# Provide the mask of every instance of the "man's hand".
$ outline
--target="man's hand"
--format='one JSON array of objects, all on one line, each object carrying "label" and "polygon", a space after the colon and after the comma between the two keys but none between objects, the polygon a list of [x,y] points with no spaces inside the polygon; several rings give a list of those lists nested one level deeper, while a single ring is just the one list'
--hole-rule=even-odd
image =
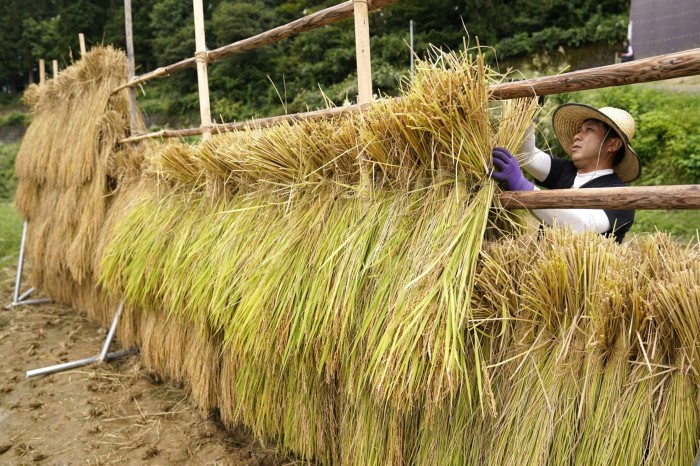
[{"label": "man's hand", "polygon": [[492,152],[493,162],[495,169],[491,174],[491,177],[499,182],[503,189],[510,191],[527,191],[534,190],[534,185],[525,178],[522,173],[517,159],[505,148],[495,147]]}]

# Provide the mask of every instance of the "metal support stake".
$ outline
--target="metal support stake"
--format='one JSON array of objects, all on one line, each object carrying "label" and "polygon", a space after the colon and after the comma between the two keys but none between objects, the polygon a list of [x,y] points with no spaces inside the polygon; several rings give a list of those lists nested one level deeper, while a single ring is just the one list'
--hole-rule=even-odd
[{"label": "metal support stake", "polygon": [[124,301],[122,300],[119,305],[111,325],[109,331],[98,358],[98,361],[104,361],[106,357],[112,340],[116,331],[117,325],[124,306]]},{"label": "metal support stake", "polygon": [[132,354],[139,350],[135,347],[120,351],[109,353],[107,352],[115,333],[121,313],[123,309],[124,301],[122,300],[114,317],[107,336],[99,355],[79,360],[27,371],[25,376],[28,378],[36,376],[49,374],[87,365],[97,362],[107,361]]},{"label": "metal support stake", "polygon": [[9,308],[21,305],[28,305],[52,302],[50,298],[42,298],[30,300],[25,299],[32,294],[35,289],[33,287],[20,295],[21,283],[21,278],[23,270],[23,266],[25,250],[27,229],[28,222],[25,219],[23,226],[17,270],[17,272],[12,303],[7,307]]},{"label": "metal support stake", "polygon": [[22,232],[20,250],[18,262],[17,272],[14,292],[13,299],[13,304],[16,304],[19,300],[19,294],[23,265],[25,245],[26,238],[27,224],[26,219],[23,224],[23,228]]}]

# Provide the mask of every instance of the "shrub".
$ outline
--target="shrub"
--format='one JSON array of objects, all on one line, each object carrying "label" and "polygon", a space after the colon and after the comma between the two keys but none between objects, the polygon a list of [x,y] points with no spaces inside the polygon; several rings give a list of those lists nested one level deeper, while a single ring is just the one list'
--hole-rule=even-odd
[{"label": "shrub", "polygon": [[30,120],[29,114],[19,111],[13,111],[5,115],[0,116],[0,126],[13,126],[28,125]]}]

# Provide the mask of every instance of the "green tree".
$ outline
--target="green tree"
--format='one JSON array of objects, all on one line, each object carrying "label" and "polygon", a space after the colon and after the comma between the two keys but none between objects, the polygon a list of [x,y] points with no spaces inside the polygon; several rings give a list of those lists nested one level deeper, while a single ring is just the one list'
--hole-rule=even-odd
[{"label": "green tree", "polygon": [[55,17],[39,20],[32,17],[24,19],[22,26],[22,41],[31,45],[30,53],[33,58],[41,58],[53,60],[60,56],[60,49],[58,46],[57,18]]},{"label": "green tree", "polygon": [[156,65],[163,66],[176,62],[194,55],[195,47],[193,14],[191,1],[185,0],[159,0],[154,3],[150,16],[150,27],[153,33],[153,40],[151,46]]},{"label": "green tree", "polygon": [[109,0],[60,0],[59,5],[56,29],[58,34],[58,47],[63,50],[70,50],[74,58],[79,58],[79,41],[78,34],[83,33],[88,47],[92,44],[102,43],[104,26],[107,18],[106,12],[109,6]]},{"label": "green tree", "polygon": [[27,84],[35,80],[38,58],[52,59],[56,57],[37,57],[32,53],[33,49],[40,49],[46,45],[46,38],[42,33],[38,36],[29,36],[24,33],[25,20],[33,19],[38,24],[55,16],[57,11],[57,6],[53,0],[34,0],[28,5],[26,1],[20,0],[4,0],[0,5],[0,61],[2,65],[0,69],[0,91],[4,93],[15,94],[22,91]]},{"label": "green tree", "polygon": [[[278,111],[280,104],[275,102],[269,78],[275,74],[276,62],[280,55],[280,46],[273,45],[261,49],[233,56],[213,65],[210,73],[214,114],[228,120],[249,117],[256,114]],[[214,8],[210,25],[211,36],[208,40],[214,48],[256,35],[277,26],[275,11],[260,0],[251,1],[222,1]]]},{"label": "green tree", "polygon": [[[140,0],[132,3],[132,30],[137,74],[154,69],[156,65],[152,47],[154,39],[154,34],[151,28],[151,13],[157,0]],[[112,44],[126,51],[124,5],[123,0],[111,0],[107,15],[107,20],[104,27],[104,43]]]},{"label": "green tree", "polygon": [[[154,3],[149,15],[150,22],[149,26],[153,35],[151,47],[154,66],[166,66],[193,56],[195,52],[194,24],[192,2],[188,0],[158,0]],[[193,119],[192,114],[198,109],[197,96],[197,81],[195,69],[190,69],[185,72],[175,74],[163,80],[159,80],[148,85],[168,101],[165,111],[185,115],[187,119]]]}]

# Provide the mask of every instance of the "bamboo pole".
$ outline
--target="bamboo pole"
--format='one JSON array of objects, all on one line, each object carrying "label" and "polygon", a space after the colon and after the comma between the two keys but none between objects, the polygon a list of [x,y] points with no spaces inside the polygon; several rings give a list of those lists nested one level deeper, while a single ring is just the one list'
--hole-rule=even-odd
[{"label": "bamboo pole", "polygon": [[86,52],[86,47],[85,38],[83,33],[79,33],[79,38],[80,50],[81,56],[85,54]]},{"label": "bamboo pole", "polygon": [[[131,80],[135,74],[135,63],[133,39],[132,11],[131,6],[131,0],[124,0],[125,22],[125,27],[128,67],[128,79]],[[138,132],[136,108],[135,91],[134,88],[129,88],[130,129],[130,134],[135,136]]]},{"label": "bamboo pole", "polygon": [[413,82],[414,74],[414,59],[415,55],[414,48],[414,21],[411,19],[409,23],[409,40],[410,62],[410,78]]},{"label": "bamboo pole", "polygon": [[372,99],[372,85],[371,72],[370,49],[369,24],[369,14],[367,0],[353,0],[356,49],[357,72],[358,80],[358,103],[362,104],[369,103]]},{"label": "bamboo pole", "polygon": [[597,188],[521,191],[505,192],[499,195],[500,202],[506,209],[544,209],[551,208],[624,209],[629,210],[642,209],[687,210],[700,209],[700,185],[670,185],[668,186],[642,186],[611,188]]},{"label": "bamboo pole", "polygon": [[39,63],[39,84],[42,85],[45,83],[46,79],[45,60],[40,58]]},{"label": "bamboo pole", "polygon": [[[372,86],[370,52],[369,23],[369,14],[367,0],[353,0],[357,71],[358,91],[358,104],[367,104],[371,102],[372,98]],[[360,150],[358,155],[360,171],[360,190],[365,200],[369,200],[371,189],[371,180],[368,172],[368,168],[364,162],[364,151]]]},{"label": "bamboo pole", "polygon": [[[211,125],[210,129],[216,133],[220,133],[245,130],[253,128],[267,128],[286,121],[294,121],[324,119],[329,119],[337,116],[355,113],[359,109],[368,108],[370,104],[347,106],[301,113],[283,115],[240,122]],[[195,136],[202,134],[202,127],[197,128],[192,128],[176,130],[161,130],[154,132],[126,138],[119,141],[121,143],[129,143],[136,142],[147,139],[160,138],[173,138]]]},{"label": "bamboo pole", "polygon": [[[253,50],[282,40],[295,35],[351,17],[354,13],[354,7],[353,0],[349,0],[343,3],[306,16],[286,24],[259,34],[218,48],[208,52],[209,62],[217,61],[223,58]],[[116,88],[113,93],[128,87],[134,87],[144,82],[190,68],[196,66],[196,57],[191,57],[131,79],[125,84]],[[392,4],[398,0],[369,0],[368,11],[373,11]]]},{"label": "bamboo pole", "polygon": [[[658,56],[652,58],[540,78],[534,80],[503,83],[490,87],[491,99],[501,100],[538,95],[545,95],[623,85],[656,81],[700,74],[700,48],[681,52]],[[343,108],[341,112],[337,108],[262,119],[241,123],[212,125],[211,129],[221,131],[234,131],[259,126],[260,121],[265,126],[269,126],[275,122],[302,119],[319,119],[330,118],[339,114],[354,113],[360,111],[365,104],[355,104]],[[181,135],[178,131],[170,131],[168,136],[164,136],[161,131],[144,135],[139,139],[163,137],[177,137]],[[195,129],[180,130],[188,136],[202,134]],[[133,142],[132,137],[119,142]]]},{"label": "bamboo pole", "polygon": [[211,136],[211,116],[209,92],[207,66],[208,58],[206,49],[204,20],[202,0],[193,0],[195,30],[196,50],[198,85],[200,108],[201,125],[203,138],[206,139]]},{"label": "bamboo pole", "polygon": [[52,70],[53,72],[52,77],[55,79],[58,75],[58,61],[56,60],[52,60]]},{"label": "bamboo pole", "polygon": [[161,130],[149,133],[129,137],[118,141],[121,143],[132,143],[150,139],[155,139],[160,138],[164,139],[194,136],[198,136],[202,134],[202,127],[197,128],[193,128],[178,130]]}]

